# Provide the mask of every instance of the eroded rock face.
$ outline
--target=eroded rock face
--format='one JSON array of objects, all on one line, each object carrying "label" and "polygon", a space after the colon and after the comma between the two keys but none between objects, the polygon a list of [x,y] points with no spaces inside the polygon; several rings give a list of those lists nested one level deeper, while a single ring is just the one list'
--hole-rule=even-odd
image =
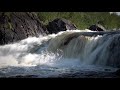
[{"label": "eroded rock face", "polygon": [[69,21],[65,19],[60,19],[58,18],[54,20],[50,22],[48,22],[50,23],[46,26],[50,34],[55,33],[57,33],[61,31],[72,30],[78,29],[76,27],[76,26]]},{"label": "eroded rock face", "polygon": [[0,45],[6,44],[20,40],[24,39],[30,36],[34,36],[38,37],[41,33],[41,35],[46,35],[48,32],[46,28],[41,22],[37,16],[36,13],[30,12],[1,12],[0,15]]}]

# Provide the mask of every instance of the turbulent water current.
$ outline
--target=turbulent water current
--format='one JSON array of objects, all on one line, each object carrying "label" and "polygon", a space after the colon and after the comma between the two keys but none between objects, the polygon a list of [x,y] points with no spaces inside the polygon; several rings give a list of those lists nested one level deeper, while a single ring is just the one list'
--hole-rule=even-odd
[{"label": "turbulent water current", "polygon": [[120,60],[119,62],[120,56],[120,34],[113,34],[93,35],[89,33],[93,33],[94,32],[88,30],[84,31],[85,33],[81,30],[70,30],[72,31],[66,30],[68,31],[64,31],[57,33],[59,34],[51,34],[46,36],[32,37],[10,44],[2,45],[0,47],[0,77],[7,77],[5,78],[12,77],[20,77],[41,78],[87,78],[91,77],[93,78],[106,77],[104,78],[116,77],[113,73],[117,70],[120,65]]}]

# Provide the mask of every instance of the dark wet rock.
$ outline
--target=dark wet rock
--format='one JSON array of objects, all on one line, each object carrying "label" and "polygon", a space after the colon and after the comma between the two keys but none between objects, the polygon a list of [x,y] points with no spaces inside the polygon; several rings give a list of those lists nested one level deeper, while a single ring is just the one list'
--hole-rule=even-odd
[{"label": "dark wet rock", "polygon": [[8,78],[37,78],[39,76],[35,75],[19,75],[15,76],[7,77]]},{"label": "dark wet rock", "polygon": [[58,18],[54,20],[50,22],[48,22],[50,23],[46,26],[50,34],[51,33],[57,33],[61,31],[72,30],[73,30],[77,29],[75,25],[68,20],[64,19],[60,19]]},{"label": "dark wet rock", "polygon": [[98,24],[94,25],[91,25],[88,29],[92,31],[106,31],[106,30],[102,25]]},{"label": "dark wet rock", "polygon": [[103,69],[106,71],[111,71],[111,69]]},{"label": "dark wet rock", "polygon": [[120,69],[118,69],[115,73],[116,75],[120,77]]},{"label": "dark wet rock", "polygon": [[40,35],[38,34],[45,35],[48,33],[46,28],[41,22],[37,16],[37,14],[32,12],[0,12],[0,45],[6,44],[17,41],[24,39],[30,36],[34,36],[38,37]]}]

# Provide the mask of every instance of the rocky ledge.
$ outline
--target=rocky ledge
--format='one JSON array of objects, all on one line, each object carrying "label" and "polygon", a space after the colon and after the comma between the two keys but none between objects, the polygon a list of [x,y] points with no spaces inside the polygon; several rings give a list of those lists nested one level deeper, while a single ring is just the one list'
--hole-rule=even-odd
[{"label": "rocky ledge", "polygon": [[56,19],[51,22],[49,22],[49,24],[45,26],[40,20],[35,12],[0,12],[0,45],[2,45],[18,41],[26,38],[30,36],[34,36],[38,37],[40,35],[45,35],[53,33],[58,33],[60,31],[64,31],[68,29],[76,29],[75,25],[70,22],[70,21],[63,19]]}]

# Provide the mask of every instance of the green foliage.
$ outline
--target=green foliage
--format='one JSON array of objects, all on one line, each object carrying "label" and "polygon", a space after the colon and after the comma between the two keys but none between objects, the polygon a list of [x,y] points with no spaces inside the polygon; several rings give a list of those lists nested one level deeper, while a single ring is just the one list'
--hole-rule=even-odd
[{"label": "green foliage", "polygon": [[11,12],[5,12],[4,15],[7,16],[8,19],[11,19]]},{"label": "green foliage", "polygon": [[8,23],[9,29],[12,30],[13,28],[11,23],[9,21]]},{"label": "green foliage", "polygon": [[12,30],[13,29],[12,24],[10,21],[11,21],[11,12],[5,12],[4,14],[6,17],[8,21],[7,22],[4,26],[5,26],[5,28]]},{"label": "green foliage", "polygon": [[4,27],[7,29],[12,30],[13,28],[11,23],[9,22],[5,24],[4,23]]},{"label": "green foliage", "polygon": [[43,21],[44,24],[49,24],[47,23],[55,19],[56,18],[64,18],[69,20],[75,24],[79,29],[85,29],[89,27],[90,25],[95,24],[99,21],[101,21],[101,23],[106,29],[110,29],[110,30],[115,28],[118,29],[120,28],[120,16],[116,15],[115,13],[111,14],[108,12],[37,12],[37,14],[41,21]]}]

